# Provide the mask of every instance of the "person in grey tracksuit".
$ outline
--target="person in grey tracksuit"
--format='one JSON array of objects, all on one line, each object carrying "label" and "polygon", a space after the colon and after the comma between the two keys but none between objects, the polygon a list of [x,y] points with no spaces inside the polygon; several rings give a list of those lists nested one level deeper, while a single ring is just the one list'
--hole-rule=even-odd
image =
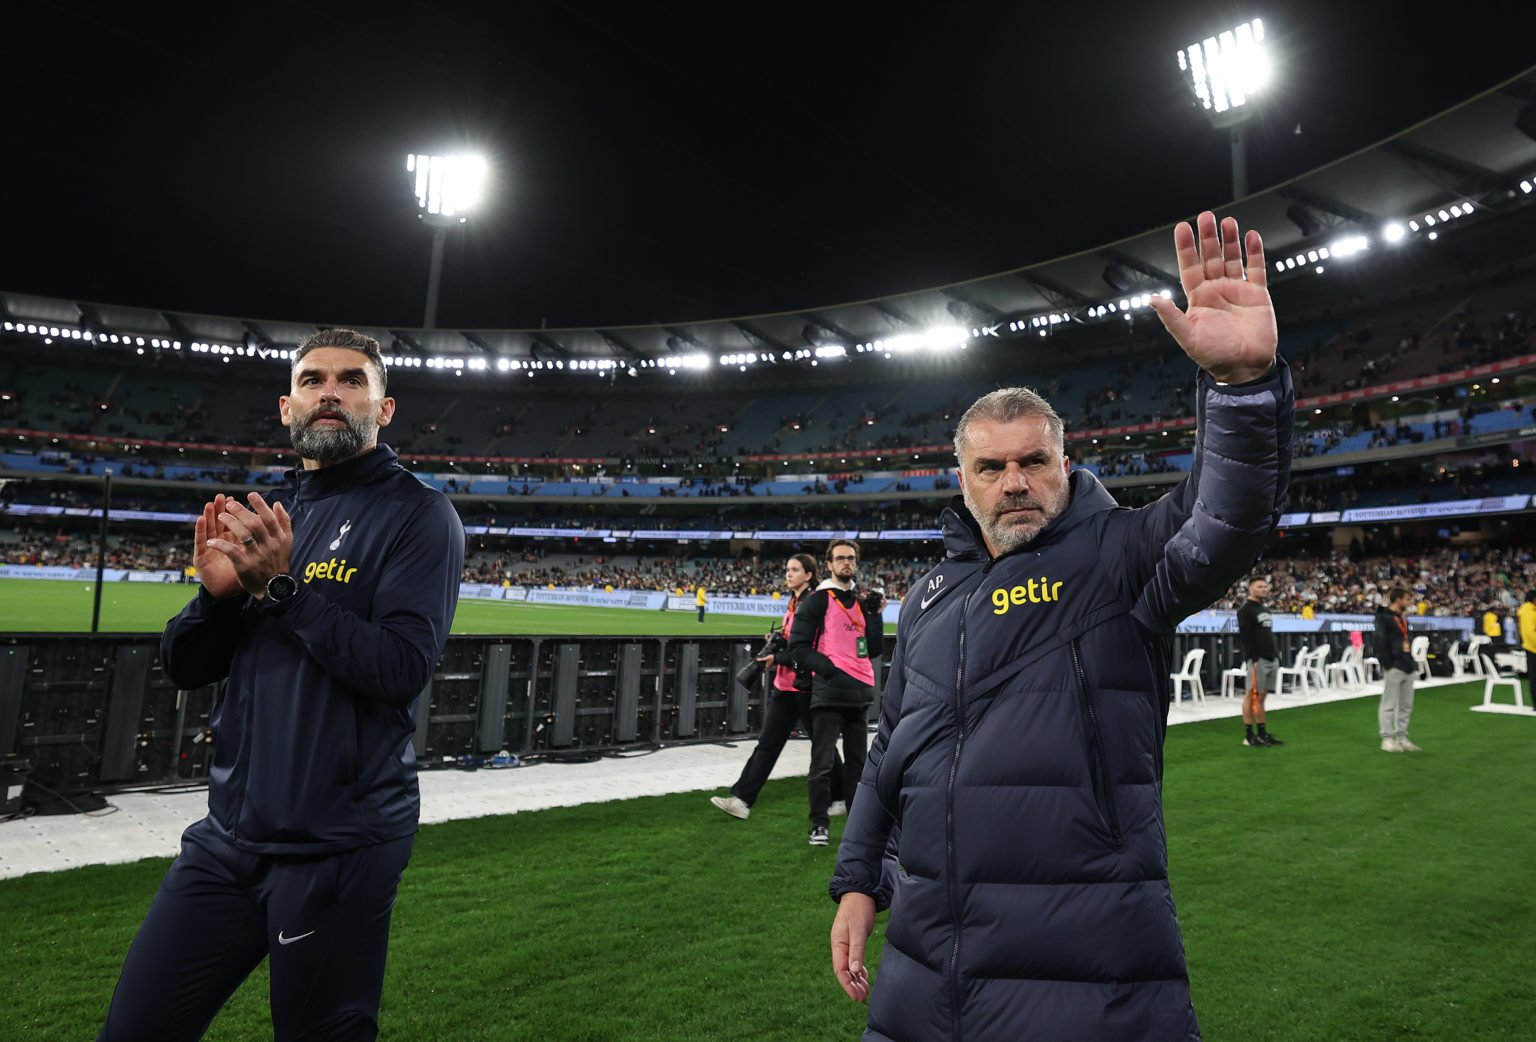
[{"label": "person in grey tracksuit", "polygon": [[1383,668],[1384,687],[1378,710],[1378,719],[1382,750],[1390,752],[1417,752],[1422,750],[1408,736],[1414,696],[1414,682],[1418,672],[1418,665],[1411,654],[1411,641],[1406,612],[1413,599],[1412,591],[1395,585],[1387,592],[1387,604],[1377,612],[1373,637],[1373,653]]}]

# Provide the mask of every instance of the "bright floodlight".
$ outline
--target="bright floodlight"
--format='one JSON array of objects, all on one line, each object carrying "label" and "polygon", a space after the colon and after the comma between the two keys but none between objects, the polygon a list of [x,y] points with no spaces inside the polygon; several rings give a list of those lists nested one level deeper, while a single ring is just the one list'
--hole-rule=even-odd
[{"label": "bright floodlight", "polygon": [[1251,114],[1251,109],[1245,109],[1252,95],[1267,83],[1270,75],[1270,64],[1261,19],[1253,20],[1192,45],[1178,52],[1179,67],[1186,75],[1197,99],[1218,126],[1238,122]]},{"label": "bright floodlight", "polygon": [[486,163],[481,156],[435,156],[411,154],[407,158],[407,172],[415,174],[415,193],[422,213],[446,217],[459,216],[471,212],[479,200],[486,177]]}]

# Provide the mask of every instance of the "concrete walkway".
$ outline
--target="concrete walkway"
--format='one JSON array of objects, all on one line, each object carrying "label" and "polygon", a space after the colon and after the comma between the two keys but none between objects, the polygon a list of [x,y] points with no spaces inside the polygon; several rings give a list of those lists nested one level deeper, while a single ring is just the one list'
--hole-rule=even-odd
[{"label": "concrete walkway", "polygon": [[[574,763],[538,762],[513,769],[468,771],[434,770],[421,772],[422,824],[611,800],[694,791],[726,791],[754,748],[750,741],[677,746]],[[182,830],[206,813],[206,789],[199,787],[182,791],[126,793],[110,796],[112,811],[24,818],[0,825],[0,878],[87,865],[127,862],[149,857],[176,855]],[[1183,702],[1170,712],[1171,725],[1240,716],[1240,699],[1211,695],[1204,703]],[[1380,697],[1380,684],[1353,690],[1324,690],[1307,699],[1292,696],[1270,698],[1271,713],[1323,702]],[[798,740],[789,742],[770,777],[806,776],[809,763],[809,741]],[[1417,685],[1426,688],[1466,681],[1437,678]],[[709,810],[701,795],[701,810]]]}]

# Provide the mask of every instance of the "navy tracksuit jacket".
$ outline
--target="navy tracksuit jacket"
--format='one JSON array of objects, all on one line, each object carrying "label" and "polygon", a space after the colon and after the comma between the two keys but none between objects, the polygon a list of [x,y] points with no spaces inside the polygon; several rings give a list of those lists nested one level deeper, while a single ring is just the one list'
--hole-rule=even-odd
[{"label": "navy tracksuit jacket", "polygon": [[182,689],[229,679],[211,721],[214,733],[208,822],[224,840],[247,852],[314,856],[411,836],[418,828],[419,801],[414,754],[412,708],[443,652],[458,598],[465,547],[462,524],[448,499],[404,469],[386,445],[366,455],[332,467],[296,472],[296,484],[274,496],[293,516],[294,538],[290,571],[299,581],[298,595],[275,607],[242,596],[217,602],[203,590],[167,625],[161,647],[163,667]]}]

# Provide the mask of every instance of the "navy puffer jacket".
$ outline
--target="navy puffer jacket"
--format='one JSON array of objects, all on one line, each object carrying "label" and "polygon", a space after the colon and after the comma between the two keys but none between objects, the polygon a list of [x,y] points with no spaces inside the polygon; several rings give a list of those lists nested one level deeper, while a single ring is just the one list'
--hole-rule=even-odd
[{"label": "navy puffer jacket", "polygon": [[[991,561],[977,527],[958,497],[943,514],[947,559],[911,589],[904,603],[879,726],[841,844],[830,893],[864,892],[890,911],[880,969],[873,986],[866,1039],[902,1042],[1167,1042],[1200,1038],[1168,876],[1161,794],[1172,633],[1181,618],[1212,603],[1252,564],[1280,511],[1289,479],[1294,392],[1283,360],[1269,377],[1244,386],[1224,387],[1200,373],[1198,443],[1192,472],[1158,502],[1140,509],[1121,508],[1091,473],[1072,473],[1070,507],[1034,541]],[[893,834],[897,868],[882,875],[882,859]]]}]

